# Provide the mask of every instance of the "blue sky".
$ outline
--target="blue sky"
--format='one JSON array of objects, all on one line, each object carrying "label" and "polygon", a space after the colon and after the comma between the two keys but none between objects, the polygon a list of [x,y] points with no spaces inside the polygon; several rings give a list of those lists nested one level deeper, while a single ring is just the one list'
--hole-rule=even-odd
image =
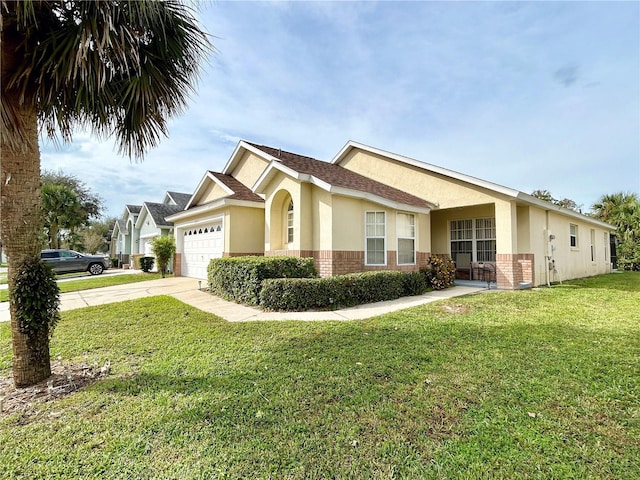
[{"label": "blue sky", "polygon": [[213,35],[217,51],[206,65],[188,111],[170,122],[170,135],[139,164],[118,155],[111,141],[100,141],[79,131],[72,144],[58,148],[45,141],[42,150],[42,167],[76,175],[105,200],[106,214],[120,216],[125,205],[161,200],[166,190],[192,193],[206,170],[221,171],[240,138],[329,161],[350,139],[530,193],[536,189],[547,189],[557,198],[571,198],[586,210],[603,194],[624,191],[640,192],[640,2],[361,2],[200,2],[198,14],[204,29]]}]

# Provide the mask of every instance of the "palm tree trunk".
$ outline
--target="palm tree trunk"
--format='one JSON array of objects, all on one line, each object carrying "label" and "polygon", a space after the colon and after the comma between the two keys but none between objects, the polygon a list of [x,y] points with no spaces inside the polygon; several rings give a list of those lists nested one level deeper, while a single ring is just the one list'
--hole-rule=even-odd
[{"label": "palm tree trunk", "polygon": [[[3,133],[0,143],[0,234],[4,248],[8,258],[8,286],[10,292],[14,287],[17,267],[26,259],[32,257],[39,257],[43,242],[43,221],[41,213],[40,170],[40,156],[38,140],[37,113],[33,102],[20,103],[18,94],[5,91],[3,95],[3,101],[15,113],[24,136],[28,140],[22,148],[9,146]],[[32,339],[20,332],[16,318],[16,305],[10,303],[13,356],[13,374],[15,386],[21,387],[35,384],[51,375],[48,331]],[[11,43],[3,36],[2,53],[2,79],[4,84],[7,71],[13,64]]]}]

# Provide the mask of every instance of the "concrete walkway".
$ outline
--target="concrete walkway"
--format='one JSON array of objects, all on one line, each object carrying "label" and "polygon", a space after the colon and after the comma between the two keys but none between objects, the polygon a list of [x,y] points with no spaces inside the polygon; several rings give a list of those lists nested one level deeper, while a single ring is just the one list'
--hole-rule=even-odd
[{"label": "concrete walkway", "polygon": [[[431,292],[418,296],[400,298],[396,300],[373,303],[334,311],[306,312],[268,312],[226,301],[198,289],[199,284],[198,280],[184,277],[169,277],[167,278],[60,294],[61,301],[60,310],[64,311],[80,308],[160,295],[168,295],[201,310],[214,314],[230,322],[272,320],[295,320],[308,321],[331,320],[354,320],[363,319],[443,299],[480,292],[487,289],[465,286],[457,286],[443,290]],[[0,302],[0,321],[10,321],[9,302]]]}]

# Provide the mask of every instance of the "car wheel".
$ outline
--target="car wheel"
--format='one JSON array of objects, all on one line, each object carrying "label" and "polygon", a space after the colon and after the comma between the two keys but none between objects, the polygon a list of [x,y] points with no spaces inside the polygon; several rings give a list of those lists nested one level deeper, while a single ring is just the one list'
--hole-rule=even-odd
[{"label": "car wheel", "polygon": [[90,265],[88,270],[91,275],[97,275],[102,274],[104,270],[104,266],[99,263],[95,263]]}]

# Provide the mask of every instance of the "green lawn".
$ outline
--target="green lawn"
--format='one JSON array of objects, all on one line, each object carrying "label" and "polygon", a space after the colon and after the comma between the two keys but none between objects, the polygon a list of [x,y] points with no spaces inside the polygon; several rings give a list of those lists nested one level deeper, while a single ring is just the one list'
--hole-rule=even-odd
[{"label": "green lawn", "polygon": [[[224,478],[360,479],[367,478],[515,478],[640,479],[640,273],[618,273],[543,289],[475,295],[426,305],[364,321],[342,322],[263,322],[230,324],[165,296],[65,312],[52,340],[52,353],[65,361],[101,365],[109,359],[113,369],[108,377],[65,398],[0,417],[0,464],[5,478],[173,478],[177,479]],[[0,324],[0,375],[10,369],[10,334],[7,324]]]},{"label": "green lawn", "polygon": [[[108,275],[91,276],[89,273],[86,278],[70,281],[60,282],[58,283],[61,293],[72,292],[116,285],[119,285],[157,279],[161,278],[161,273],[138,273],[136,274]],[[0,290],[0,302],[8,301],[8,290]]]}]

